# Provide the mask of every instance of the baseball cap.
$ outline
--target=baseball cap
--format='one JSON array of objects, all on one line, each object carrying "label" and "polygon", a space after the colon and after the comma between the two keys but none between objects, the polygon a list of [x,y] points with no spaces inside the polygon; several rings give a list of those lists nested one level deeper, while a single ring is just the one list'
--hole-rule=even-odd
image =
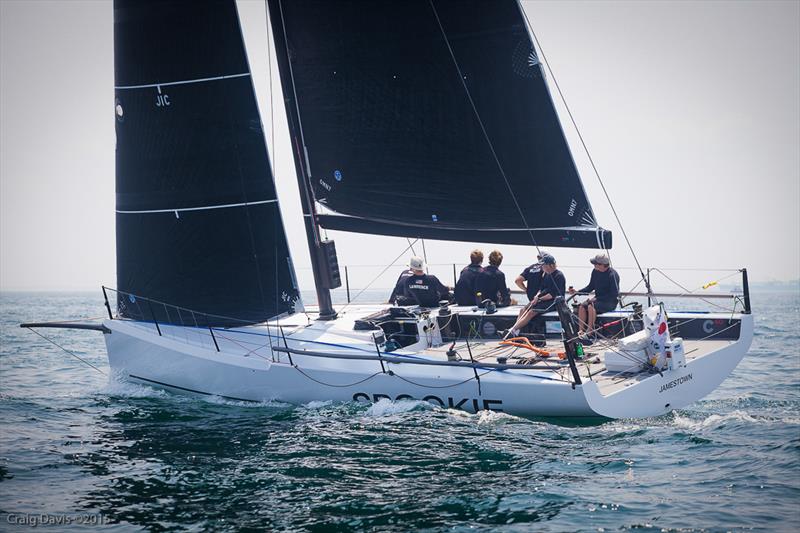
[{"label": "baseball cap", "polygon": [[542,263],[546,265],[552,265],[556,264],[556,260],[555,259],[552,255],[548,254],[543,254],[543,255],[541,259]]},{"label": "baseball cap", "polygon": [[409,262],[409,267],[413,270],[424,270],[424,267],[425,268],[423,259],[417,256],[412,256]]},{"label": "baseball cap", "polygon": [[594,258],[590,259],[590,263],[595,264],[605,265],[609,265],[610,263],[609,259],[606,255],[602,254],[597,254]]}]

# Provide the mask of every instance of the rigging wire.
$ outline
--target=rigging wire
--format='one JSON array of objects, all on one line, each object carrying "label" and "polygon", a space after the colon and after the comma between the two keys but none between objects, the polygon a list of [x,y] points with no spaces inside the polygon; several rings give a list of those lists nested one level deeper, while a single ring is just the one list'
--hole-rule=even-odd
[{"label": "rigging wire", "polygon": [[[275,137],[275,116],[274,93],[273,80],[272,57],[271,51],[274,43],[270,38],[271,17],[268,2],[265,0],[264,7],[266,33],[267,61],[268,65],[270,124],[270,132],[272,151],[273,156],[277,159],[277,153]],[[297,294],[297,301],[302,302],[299,285],[296,281],[296,276],[291,272]],[[277,183],[277,179],[273,159],[269,157],[269,150],[268,157],[271,167],[273,176],[273,180]],[[307,320],[311,320],[304,305],[302,311],[306,316]],[[293,271],[294,266],[290,263],[290,272]],[[326,230],[324,239],[328,239]],[[316,221],[313,226],[316,228]],[[276,299],[278,293],[276,291]]]},{"label": "rigging wire", "polygon": [[543,49],[534,31],[527,14],[520,3],[518,6],[526,21],[529,30],[538,48],[545,63],[562,102],[566,110],[583,148],[586,154],[597,179],[610,206],[613,214],[619,226],[628,247],[633,257],[641,276],[645,283],[648,293],[652,293],[649,281],[648,282],[636,254],[618,215],[611,199],[601,178],[596,166],[560,87]]},{"label": "rigging wire", "polygon": [[459,76],[459,78],[486,141],[489,147],[495,162],[508,190],[518,212],[535,248],[537,249],[537,253],[541,253],[532,230],[527,222],[523,211],[511,186],[492,142],[481,118],[465,80],[465,77],[456,59],[451,45],[434,4],[434,0],[428,0],[440,30],[447,46],[450,55]]},{"label": "rigging wire", "polygon": [[[253,224],[249,206],[245,205],[244,211],[250,242],[250,250],[254,262],[261,304],[264,308],[263,312],[269,316],[267,295],[265,293],[264,280],[262,280],[262,269],[257,250],[256,241],[253,228]],[[236,160],[236,171],[238,175],[242,196],[245,202],[249,201],[242,164],[242,157],[240,151],[241,138],[237,130],[231,106],[228,106],[228,124],[231,139],[233,139],[233,149]],[[245,49],[245,59],[250,79],[251,96],[258,109],[258,102],[249,58]],[[272,162],[267,152],[267,167],[270,174],[269,179],[274,180],[274,170],[272,166]],[[264,142],[265,152],[268,148],[260,113],[258,122]],[[240,19],[240,37],[244,43],[244,35]],[[277,255],[277,240],[275,240],[275,250]],[[237,7],[237,17],[241,16]],[[278,274],[277,269],[275,275],[277,280]],[[275,213],[279,216],[279,209]]]},{"label": "rigging wire", "polygon": [[409,245],[388,265],[372,280],[351,299],[351,302],[349,302],[340,309],[343,310],[349,306],[353,302],[362,294],[371,287],[371,285],[377,281],[388,269],[395,265],[395,264],[419,239],[415,239],[413,243],[409,243]]},{"label": "rigging wire", "polygon": [[411,242],[410,238],[406,237],[407,242],[408,242],[413,255],[417,255],[412,243]]},{"label": "rigging wire", "polygon": [[73,352],[65,348],[51,339],[40,333],[31,327],[27,327],[30,331],[47,341],[61,349],[65,352],[92,368],[103,375],[107,375],[104,371],[99,368],[86,360],[80,357]]},{"label": "rigging wire", "polygon": [[266,0],[264,4],[265,10],[265,23],[266,27],[267,49],[268,71],[270,102],[271,141],[272,149],[272,153],[275,154],[275,137],[274,114],[273,76],[272,72],[271,46],[270,35],[269,9]]},{"label": "rigging wire", "polygon": [[[658,268],[654,268],[650,271],[659,273],[675,285],[684,291],[684,296],[691,296],[699,299],[710,306],[727,311],[725,307],[715,303],[699,295],[695,295],[696,290],[691,290],[680,284]],[[734,273],[717,280],[717,283],[725,280],[736,275],[736,273]],[[699,289],[703,288],[702,286],[697,288]]]}]

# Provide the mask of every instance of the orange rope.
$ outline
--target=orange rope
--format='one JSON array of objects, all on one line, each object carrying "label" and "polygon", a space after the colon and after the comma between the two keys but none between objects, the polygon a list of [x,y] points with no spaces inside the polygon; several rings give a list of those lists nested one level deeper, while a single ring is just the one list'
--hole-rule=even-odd
[{"label": "orange rope", "polygon": [[[524,337],[516,337],[502,340],[499,344],[509,346],[527,349],[543,357],[548,357],[554,354],[553,353],[537,347],[532,344],[528,338]],[[556,354],[561,356],[561,353]]]}]

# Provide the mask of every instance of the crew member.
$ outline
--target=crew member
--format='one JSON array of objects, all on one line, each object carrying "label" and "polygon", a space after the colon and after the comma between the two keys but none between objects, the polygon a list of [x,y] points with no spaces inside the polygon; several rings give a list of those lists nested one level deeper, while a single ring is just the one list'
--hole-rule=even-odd
[{"label": "crew member", "polygon": [[403,295],[406,301],[412,304],[416,304],[422,307],[434,307],[438,306],[440,300],[449,299],[449,289],[441,283],[436,276],[425,273],[424,261],[418,257],[412,257],[409,266],[412,271],[412,275],[406,278],[403,286],[404,290]]},{"label": "crew member", "polygon": [[533,297],[528,305],[524,308],[515,324],[505,336],[517,336],[522,328],[526,326],[530,321],[536,317],[554,309],[556,297],[565,295],[566,282],[564,274],[557,267],[556,259],[550,254],[541,257],[543,275],[541,281],[540,288]]},{"label": "crew member", "polygon": [[484,301],[489,300],[493,301],[497,307],[504,307],[514,303],[510,297],[510,292],[507,286],[504,273],[499,270],[503,257],[501,252],[495,250],[490,253],[489,258],[489,265],[484,268],[482,272],[478,274],[475,284],[476,295],[479,307],[485,307]]},{"label": "crew member", "polygon": [[579,306],[579,336],[583,337],[594,333],[594,328],[597,315],[612,311],[617,307],[619,296],[619,285],[620,279],[619,275],[610,265],[609,258],[603,254],[598,254],[589,261],[595,267],[591,274],[589,285],[577,291],[570,289],[570,294],[581,293],[588,294],[594,291],[594,296],[589,298]]},{"label": "crew member", "polygon": [[483,251],[475,249],[471,252],[470,257],[471,264],[465,267],[461,271],[460,276],[455,286],[454,293],[455,299],[457,304],[463,306],[472,306],[477,304],[476,293],[476,280],[478,276],[483,270],[482,263],[484,258]]},{"label": "crew member", "polygon": [[[398,278],[387,303],[401,305],[410,305],[414,302],[408,303],[403,300],[405,283],[406,279],[414,274],[410,266],[402,272]],[[412,257],[409,264],[416,259],[422,262],[420,258],[416,257]]]},{"label": "crew member", "polygon": [[539,251],[537,255],[537,262],[526,268],[515,280],[515,284],[522,290],[526,292],[529,301],[531,301],[538,292],[540,287],[543,274],[542,267],[542,258],[549,254],[543,251]]}]

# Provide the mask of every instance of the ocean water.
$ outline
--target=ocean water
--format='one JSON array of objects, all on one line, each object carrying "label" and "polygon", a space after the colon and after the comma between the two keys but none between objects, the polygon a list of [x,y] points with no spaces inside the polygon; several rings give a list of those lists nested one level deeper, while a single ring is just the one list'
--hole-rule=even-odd
[{"label": "ocean water", "polygon": [[[613,530],[798,531],[800,523],[800,292],[754,294],[757,332],[750,353],[717,392],[690,407],[657,418],[576,425],[563,420],[531,420],[494,413],[469,414],[411,401],[368,405],[350,403],[250,404],[173,395],[146,387],[114,382],[18,325],[22,321],[103,316],[99,294],[4,293],[0,295],[1,347],[0,361],[0,530],[15,531],[30,527],[30,520],[70,517],[73,523],[47,526],[56,530],[79,530],[100,519],[108,530],[180,530],[445,531],[609,531]],[[102,335],[91,331],[40,330],[44,334],[102,370],[108,371]]]}]

